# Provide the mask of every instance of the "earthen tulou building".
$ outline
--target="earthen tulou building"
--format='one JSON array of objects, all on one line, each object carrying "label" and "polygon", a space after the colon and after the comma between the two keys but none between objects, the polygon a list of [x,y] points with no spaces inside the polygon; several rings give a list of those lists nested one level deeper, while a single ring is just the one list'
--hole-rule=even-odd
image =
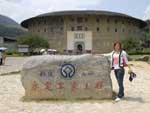
[{"label": "earthen tulou building", "polygon": [[22,26],[26,28],[32,33],[34,33],[48,39],[49,43],[51,49],[55,49],[60,53],[64,54],[65,53],[73,54],[80,53],[103,53],[110,52],[113,48],[113,44],[115,41],[119,41],[125,38],[130,37],[134,37],[138,38],[141,36],[141,32],[142,28],[146,26],[145,22],[139,19],[123,14],[114,12],[102,11],[94,11],[82,10],[80,11],[65,11],[53,12],[44,14],[25,20],[21,23]]}]

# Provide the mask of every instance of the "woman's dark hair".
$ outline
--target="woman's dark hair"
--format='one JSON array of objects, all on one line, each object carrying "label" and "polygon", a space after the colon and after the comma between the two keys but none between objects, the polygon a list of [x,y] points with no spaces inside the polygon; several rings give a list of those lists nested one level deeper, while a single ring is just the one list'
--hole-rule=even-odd
[{"label": "woman's dark hair", "polygon": [[122,48],[122,46],[120,42],[115,42],[114,45],[114,50],[115,48],[115,47],[118,43],[120,47],[120,51]]}]

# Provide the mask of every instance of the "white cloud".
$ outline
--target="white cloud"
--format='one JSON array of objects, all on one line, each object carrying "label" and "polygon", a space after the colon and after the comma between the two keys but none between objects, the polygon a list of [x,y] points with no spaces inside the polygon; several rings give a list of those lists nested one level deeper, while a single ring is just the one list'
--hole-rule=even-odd
[{"label": "white cloud", "polygon": [[19,22],[23,21],[23,20],[40,14],[49,12],[54,11],[64,10],[68,10],[91,9],[92,6],[92,9],[96,6],[100,4],[103,0],[0,0],[0,14],[3,14],[12,18]]},{"label": "white cloud", "polygon": [[4,1],[13,2],[21,2],[23,0],[6,0]]},{"label": "white cloud", "polygon": [[144,12],[144,16],[143,19],[148,20],[146,19],[150,19],[150,3],[145,10]]}]

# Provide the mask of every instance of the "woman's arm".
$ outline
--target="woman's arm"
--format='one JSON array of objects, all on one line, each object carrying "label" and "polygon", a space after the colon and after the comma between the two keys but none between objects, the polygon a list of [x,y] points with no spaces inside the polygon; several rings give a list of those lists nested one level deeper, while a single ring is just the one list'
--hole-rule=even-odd
[{"label": "woman's arm", "polygon": [[128,65],[128,53],[127,55],[126,51],[122,51],[124,63]]},{"label": "woman's arm", "polygon": [[101,54],[107,57],[112,57],[112,55],[113,51],[109,53]]}]

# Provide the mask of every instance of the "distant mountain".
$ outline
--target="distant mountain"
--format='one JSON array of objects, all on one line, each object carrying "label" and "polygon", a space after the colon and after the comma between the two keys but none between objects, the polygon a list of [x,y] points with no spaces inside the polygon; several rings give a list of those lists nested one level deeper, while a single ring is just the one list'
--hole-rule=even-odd
[{"label": "distant mountain", "polygon": [[15,38],[16,39],[20,37],[20,36],[25,34],[26,33],[28,32],[17,23],[17,22],[10,18],[6,16],[0,15],[0,36],[1,36],[5,37],[3,36],[12,37],[14,39]]},{"label": "distant mountain", "polygon": [[2,15],[0,15],[0,25],[2,25],[12,27],[20,27],[20,26],[17,22],[10,18]]}]

